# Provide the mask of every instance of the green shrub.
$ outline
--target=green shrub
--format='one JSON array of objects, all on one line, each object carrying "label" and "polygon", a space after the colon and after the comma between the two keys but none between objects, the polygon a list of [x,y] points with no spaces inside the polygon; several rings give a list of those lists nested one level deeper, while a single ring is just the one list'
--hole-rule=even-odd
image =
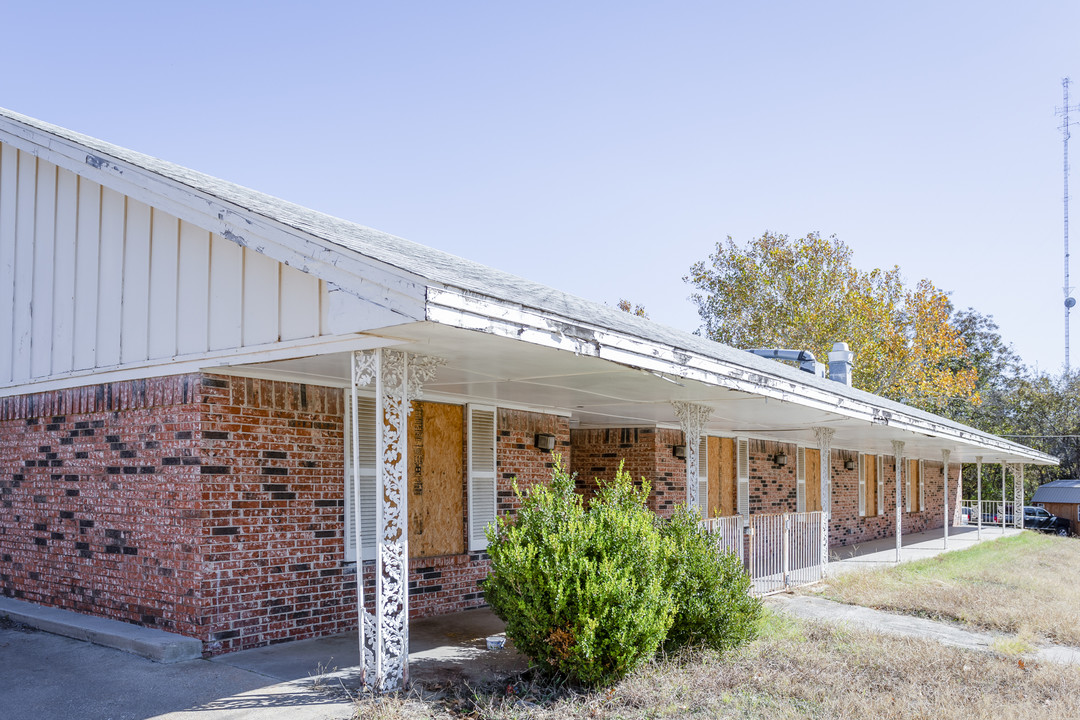
[{"label": "green shrub", "polygon": [[487,530],[492,569],[483,583],[487,603],[507,623],[506,632],[517,648],[543,670],[588,685],[610,684],[655,655],[670,625],[674,610],[671,594],[664,588],[669,544],[661,535],[654,516],[645,506],[649,487],[637,490],[621,465],[614,481],[603,486],[586,509],[570,475],[557,457],[550,483],[534,486],[524,494],[514,485],[522,504],[514,522],[501,521]]},{"label": "green shrub", "polygon": [[761,612],[761,602],[749,594],[750,580],[737,556],[719,552],[715,540],[702,528],[697,510],[681,508],[661,525],[661,533],[669,542],[670,554],[667,566],[666,586],[672,594],[676,608],[675,618],[665,641],[665,649],[672,650],[688,645],[702,645],[721,650],[736,646],[754,637]]}]

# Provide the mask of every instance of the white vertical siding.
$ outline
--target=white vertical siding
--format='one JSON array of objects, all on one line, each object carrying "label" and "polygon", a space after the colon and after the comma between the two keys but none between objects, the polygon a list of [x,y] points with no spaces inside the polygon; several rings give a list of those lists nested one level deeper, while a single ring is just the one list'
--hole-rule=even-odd
[{"label": "white vertical siding", "polygon": [[224,349],[233,346],[242,329],[243,297],[243,283],[239,281],[243,274],[244,254],[241,247],[225,238],[215,234],[211,238],[210,255],[209,305],[213,309],[209,319],[209,350]]},{"label": "white vertical siding", "polygon": [[148,359],[149,290],[151,237],[151,211],[148,205],[129,198],[126,202],[127,206],[126,214],[121,312],[121,362],[130,363]]},{"label": "white vertical siding", "polygon": [[144,203],[6,144],[0,144],[0,384],[12,384],[80,371],[171,360],[175,357],[316,337],[324,333],[328,302],[325,282]]},{"label": "white vertical siding", "polygon": [[101,215],[101,198],[102,190],[99,184],[80,178],[78,192],[77,246],[75,256],[75,320],[73,353],[75,369],[88,369],[94,367],[96,362]]},{"label": "white vertical siding", "polygon": [[55,253],[55,222],[57,169],[55,165],[39,160],[37,169],[36,198],[34,218],[33,277],[31,312],[31,376],[38,377],[51,375],[51,360],[53,309],[52,297]]},{"label": "white vertical siding", "polygon": [[0,145],[0,383],[10,382],[12,377],[13,338],[15,257],[16,241],[15,226],[17,170],[18,155],[14,148],[7,145]]},{"label": "white vertical siding", "polygon": [[279,341],[278,323],[280,278],[279,263],[261,254],[245,251],[243,277],[243,321],[242,344],[246,346],[272,343]]},{"label": "white vertical siding", "polygon": [[56,240],[53,285],[53,323],[51,369],[52,374],[67,372],[73,369],[74,353],[75,302],[78,205],[78,177],[72,172],[62,169],[58,171],[55,236]]},{"label": "white vertical siding", "polygon": [[152,215],[149,286],[149,313],[148,350],[150,358],[167,358],[175,355],[177,348],[177,310],[179,227],[178,219],[164,212],[154,211]]},{"label": "white vertical siding", "polygon": [[121,359],[121,342],[123,286],[125,196],[107,188],[103,188],[101,206],[101,228],[100,245],[96,367],[105,367],[118,365]]},{"label": "white vertical siding", "polygon": [[31,346],[32,320],[31,316],[34,250],[34,214],[37,166],[36,158],[26,153],[19,153],[15,226],[15,272],[13,282],[14,290],[12,360],[12,374],[15,381],[31,379]]}]

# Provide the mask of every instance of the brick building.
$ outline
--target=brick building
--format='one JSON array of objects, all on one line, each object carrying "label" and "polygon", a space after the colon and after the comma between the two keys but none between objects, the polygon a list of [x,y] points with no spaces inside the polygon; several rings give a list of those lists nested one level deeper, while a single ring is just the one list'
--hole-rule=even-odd
[{"label": "brick building", "polygon": [[199,639],[211,654],[344,631],[363,623],[367,659],[390,684],[405,671],[408,619],[483,606],[478,583],[487,570],[485,526],[517,505],[512,487],[544,480],[558,452],[588,494],[623,461],[632,474],[652,484],[651,506],[662,515],[687,502],[713,517],[825,509],[832,546],[896,535],[896,492],[902,491],[901,531],[943,527],[947,489],[961,462],[1054,463],[1054,459],[1022,446],[810,374],[427,248],[8,111],[0,110],[0,349],[0,461],[0,592],[9,597],[159,628]]}]

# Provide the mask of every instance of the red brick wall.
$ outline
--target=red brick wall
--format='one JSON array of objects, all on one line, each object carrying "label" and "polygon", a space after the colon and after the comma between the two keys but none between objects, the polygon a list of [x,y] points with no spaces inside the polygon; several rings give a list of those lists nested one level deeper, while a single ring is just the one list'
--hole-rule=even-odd
[{"label": "red brick wall", "polygon": [[200,637],[204,613],[197,590],[200,570],[201,512],[198,437],[198,375],[123,382],[0,399],[0,588],[6,596]]},{"label": "red brick wall", "polygon": [[612,480],[622,460],[624,468],[636,482],[644,478],[651,484],[649,507],[660,515],[669,516],[677,506],[686,502],[685,461],[674,457],[673,446],[683,444],[683,434],[679,430],[651,428],[614,428],[610,429],[587,429],[570,431],[573,454],[572,471],[576,473],[578,486],[587,497],[592,497],[598,486],[598,480]]},{"label": "red brick wall", "polygon": [[[860,517],[858,505],[858,469],[844,470],[844,462],[849,458],[857,461],[857,452],[844,450],[834,450],[832,454],[832,520],[830,524],[830,546],[847,546],[895,535],[895,465],[893,456],[884,457],[884,514]],[[901,521],[902,534],[915,533],[942,527],[943,507],[943,463],[926,461],[924,465],[924,509],[912,512],[907,512],[902,494]],[[906,470],[903,479],[905,493],[907,482]],[[875,512],[877,508],[867,508]]]},{"label": "red brick wall", "polygon": [[[513,514],[520,505],[512,489],[515,478],[519,488],[523,490],[534,483],[549,481],[556,456],[560,456],[564,467],[572,468],[569,418],[517,410],[499,409],[497,421],[497,494],[499,514]],[[555,434],[555,450],[548,452],[535,448],[535,437],[537,433]]]},{"label": "red brick wall", "polygon": [[[797,445],[771,441],[749,440],[750,460],[749,466],[750,484],[749,501],[751,514],[773,514],[797,511],[796,462]],[[774,461],[775,456],[782,452],[787,455],[788,461],[786,465],[778,466]]]}]

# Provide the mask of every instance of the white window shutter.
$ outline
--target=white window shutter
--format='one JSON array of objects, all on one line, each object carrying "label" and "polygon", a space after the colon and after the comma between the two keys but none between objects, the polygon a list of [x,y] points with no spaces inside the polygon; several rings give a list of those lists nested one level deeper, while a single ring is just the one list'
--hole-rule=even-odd
[{"label": "white window shutter", "polygon": [[737,513],[744,517],[744,522],[749,520],[749,443],[747,439],[736,439],[737,451]]},{"label": "white window shutter", "polygon": [[497,504],[496,461],[496,409],[492,407],[468,405],[468,487],[469,551],[479,551],[487,548],[485,528],[496,519]]},{"label": "white window shutter", "polygon": [[919,460],[918,467],[919,476],[918,477],[918,485],[919,489],[918,496],[918,509],[921,513],[925,508],[924,488],[925,484],[924,479],[925,475],[924,470],[924,460]]},{"label": "white window shutter", "polygon": [[912,495],[911,491],[912,487],[912,481],[910,469],[910,464],[907,458],[902,459],[903,467],[904,476],[902,476],[902,480],[905,485],[904,492],[904,501],[906,512],[911,512],[912,508]]},{"label": "white window shutter", "polygon": [[[376,450],[376,401],[374,397],[358,396],[356,418],[357,424],[361,508],[362,560],[374,560],[376,540],[376,489],[377,485]],[[345,558],[347,562],[355,562],[357,558],[355,527],[355,492],[353,470],[353,443],[351,393],[346,393],[345,450]]]},{"label": "white window shutter", "polygon": [[867,511],[866,504],[866,475],[863,456],[862,452],[857,454],[858,475],[859,481],[858,494],[859,516],[866,516]]},{"label": "white window shutter", "polygon": [[806,467],[805,448],[799,446],[796,451],[796,512],[806,512]]},{"label": "white window shutter", "polygon": [[877,495],[877,515],[884,515],[884,456],[880,454],[876,456]]},{"label": "white window shutter", "polygon": [[702,518],[708,517],[709,488],[708,483],[708,459],[707,455],[708,443],[706,437],[701,437],[699,442],[698,459],[698,508]]}]

